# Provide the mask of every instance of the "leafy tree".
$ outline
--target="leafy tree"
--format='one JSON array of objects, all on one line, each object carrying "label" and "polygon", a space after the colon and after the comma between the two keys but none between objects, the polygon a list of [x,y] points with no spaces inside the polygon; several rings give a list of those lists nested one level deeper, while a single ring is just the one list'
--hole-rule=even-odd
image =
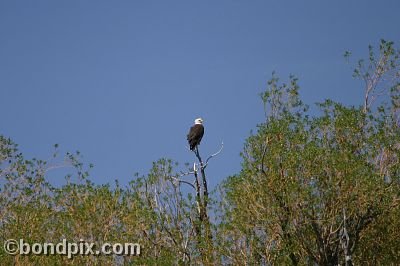
[{"label": "leafy tree", "polygon": [[[98,247],[105,243],[125,243],[138,242],[142,247],[140,257],[96,256],[74,256],[70,258],[61,255],[53,256],[20,255],[12,256],[8,255],[1,248],[0,257],[3,263],[21,265],[68,265],[87,264],[92,265],[121,263],[130,264],[160,265],[212,263],[212,248],[211,225],[208,215],[207,205],[209,200],[205,169],[213,155],[203,162],[197,149],[196,154],[200,161],[194,168],[184,172],[173,171],[179,165],[165,158],[155,162],[147,176],[137,176],[126,189],[121,188],[117,181],[114,187],[107,185],[96,185],[88,179],[89,173],[81,162],[79,151],[75,154],[67,153],[62,164],[49,165],[46,161],[34,159],[26,160],[11,140],[0,136],[0,177],[6,181],[2,184],[0,195],[0,234],[0,240],[21,239],[28,243],[58,243],[65,239],[70,242],[78,243],[81,239],[87,242],[93,242]],[[54,167],[73,167],[74,171],[66,176],[67,184],[60,187],[54,187],[46,181],[45,174]],[[193,178],[192,183],[183,177],[191,174]],[[189,190],[181,186],[189,184]],[[77,177],[76,181],[72,182],[73,177]]]},{"label": "leafy tree", "polygon": [[[266,112],[265,122],[258,125],[257,132],[247,139],[243,153],[243,168],[240,174],[227,179],[223,185],[226,200],[224,221],[221,225],[222,254],[233,264],[316,264],[320,265],[357,264],[389,264],[400,260],[399,229],[400,164],[399,95],[399,51],[393,48],[393,43],[382,40],[380,45],[378,60],[371,46],[368,64],[360,60],[354,75],[364,80],[366,85],[364,103],[358,107],[350,107],[328,100],[318,104],[321,114],[312,116],[299,97],[299,88],[296,77],[290,76],[290,82],[281,84],[275,74],[268,83],[268,88],[261,96]],[[372,105],[379,95],[384,95],[381,104],[374,109]]]},{"label": "leafy tree", "polygon": [[[346,264],[389,265],[400,261],[400,207],[400,118],[399,51],[395,49],[393,43],[382,40],[378,49],[370,47],[368,61],[359,60],[353,75],[365,82],[365,94],[359,106],[347,106],[328,100],[318,104],[319,112],[314,115],[301,100],[297,78],[291,76],[288,83],[281,83],[275,74],[269,82],[267,90],[260,95],[265,109],[265,120],[245,142],[241,173],[226,179],[215,193],[210,193],[207,183],[206,169],[211,159],[220,153],[222,149],[203,160],[197,148],[194,154],[198,161],[192,167],[186,166],[183,172],[177,163],[166,158],[154,162],[148,174],[143,176],[136,175],[127,187],[121,188],[117,181],[114,185],[95,184],[89,180],[89,167],[83,165],[80,153],[67,153],[60,163],[36,159],[26,160],[11,140],[0,135],[0,242],[10,239],[22,239],[31,244],[38,242],[60,243],[64,238],[71,242],[93,242],[98,247],[105,243],[141,243],[141,256],[74,256],[70,258],[62,255],[40,256],[9,255],[0,248],[0,262],[5,265],[235,265],[309,264],[328,265]],[[50,170],[59,167],[69,167],[71,173],[66,176],[66,185],[53,187],[47,180]],[[57,144],[53,160],[59,160]],[[346,51],[345,57],[350,60],[350,53]]]}]

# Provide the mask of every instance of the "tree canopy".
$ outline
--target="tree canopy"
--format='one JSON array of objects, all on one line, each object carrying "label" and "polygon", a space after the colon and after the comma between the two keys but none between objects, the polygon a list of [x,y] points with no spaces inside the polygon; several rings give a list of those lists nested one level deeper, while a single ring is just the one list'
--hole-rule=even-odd
[{"label": "tree canopy", "polygon": [[[0,260],[6,264],[23,265],[105,264],[174,265],[291,265],[333,265],[344,264],[389,265],[400,261],[400,156],[400,52],[392,42],[381,40],[378,49],[370,46],[368,60],[358,60],[353,76],[364,82],[364,97],[358,106],[346,106],[328,99],[317,104],[318,112],[313,112],[302,102],[297,77],[290,76],[288,82],[281,82],[275,73],[267,84],[267,88],[260,94],[266,117],[244,143],[242,169],[237,175],[227,177],[213,193],[208,191],[206,167],[221,150],[204,161],[198,151],[193,155],[199,160],[193,167],[186,165],[187,171],[181,171],[178,163],[166,158],[154,162],[149,174],[142,176],[136,175],[128,187],[96,184],[90,181],[89,168],[81,162],[79,153],[66,153],[65,162],[74,168],[74,172],[66,177],[68,183],[60,188],[52,185],[45,179],[53,165],[38,159],[25,159],[11,139],[0,135],[0,238],[2,242],[8,239],[23,239],[29,243],[59,242],[64,238],[77,243],[80,239],[100,245],[106,242],[138,242],[142,247],[140,256],[67,256],[10,255],[0,248]],[[351,52],[346,52],[345,57],[351,60]]]}]

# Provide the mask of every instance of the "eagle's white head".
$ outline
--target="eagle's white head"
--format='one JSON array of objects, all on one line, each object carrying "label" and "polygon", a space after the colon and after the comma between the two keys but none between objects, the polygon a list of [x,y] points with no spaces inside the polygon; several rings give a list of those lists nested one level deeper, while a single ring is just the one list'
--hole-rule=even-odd
[{"label": "eagle's white head", "polygon": [[203,123],[203,119],[202,118],[199,118],[195,119],[194,123],[195,121],[195,124],[202,124]]}]

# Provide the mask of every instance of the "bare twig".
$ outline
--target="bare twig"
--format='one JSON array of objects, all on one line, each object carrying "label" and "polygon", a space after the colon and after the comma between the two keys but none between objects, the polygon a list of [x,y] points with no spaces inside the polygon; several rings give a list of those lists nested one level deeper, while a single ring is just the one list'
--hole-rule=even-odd
[{"label": "bare twig", "polygon": [[220,153],[222,152],[224,145],[223,141],[222,141],[220,149],[215,153],[210,155],[207,159],[204,165],[203,164],[203,168],[204,170],[207,166],[210,159],[216,156]]},{"label": "bare twig", "polygon": [[183,183],[189,185],[194,189],[195,189],[195,186],[191,183],[187,181],[179,179],[179,178],[172,176],[171,177],[172,179],[180,183]]}]

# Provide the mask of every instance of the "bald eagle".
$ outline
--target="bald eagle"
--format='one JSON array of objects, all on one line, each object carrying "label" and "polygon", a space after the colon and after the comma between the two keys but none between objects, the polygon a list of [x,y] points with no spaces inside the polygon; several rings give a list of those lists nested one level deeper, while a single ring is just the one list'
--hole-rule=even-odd
[{"label": "bald eagle", "polygon": [[187,139],[190,146],[190,150],[194,151],[194,150],[198,144],[199,145],[201,141],[204,134],[204,128],[202,124],[203,122],[202,118],[198,118],[195,120],[195,124],[191,127],[189,132],[187,135]]}]

